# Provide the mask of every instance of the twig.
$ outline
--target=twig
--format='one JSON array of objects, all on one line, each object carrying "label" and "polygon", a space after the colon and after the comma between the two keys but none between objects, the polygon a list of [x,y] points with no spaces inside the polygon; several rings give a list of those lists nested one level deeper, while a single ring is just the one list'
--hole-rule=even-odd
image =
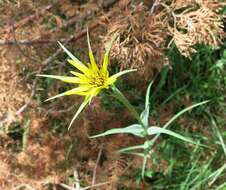
[{"label": "twig", "polygon": [[[36,61],[34,62],[39,61],[35,59],[28,54],[24,52],[18,43],[16,38],[16,34],[15,30],[16,29],[12,30],[13,36],[15,43],[15,44],[17,48],[20,52],[22,55],[26,57],[32,61]],[[14,24],[13,25],[14,27]]]},{"label": "twig", "polygon": [[160,0],[155,0],[151,8],[150,13],[151,14],[153,14],[154,11],[156,6],[158,6],[160,4],[159,1]]},{"label": "twig", "polygon": [[100,183],[94,185],[88,186],[81,189],[82,190],[86,190],[97,187],[109,184],[110,183],[112,182],[110,181],[106,182]]},{"label": "twig", "polygon": [[28,40],[29,39],[21,40],[0,40],[0,45],[13,45],[17,44],[22,45],[29,45],[36,44],[51,43],[56,43],[58,41],[64,42],[67,41],[67,38],[57,39],[44,39],[34,38],[36,39],[32,39]]},{"label": "twig", "polygon": [[68,190],[78,190],[74,188],[63,183],[59,183],[60,186]]},{"label": "twig", "polygon": [[16,120],[15,115],[14,117],[14,113],[13,115],[10,111],[5,118],[1,121],[0,122],[0,128],[4,126],[5,123],[11,122]]},{"label": "twig", "polygon": [[75,186],[75,188],[76,190],[80,190],[80,183],[79,176],[77,170],[74,170]]},{"label": "twig", "polygon": [[[65,38],[59,39],[42,39],[42,36],[39,36],[34,39],[30,39],[29,41],[28,39],[22,40],[0,40],[0,45],[16,45],[14,44],[23,45],[42,44],[45,43],[55,43],[58,41],[65,42],[69,39]],[[78,16],[76,16],[70,19],[59,27],[55,28],[51,30],[46,34],[44,35],[55,33],[63,29],[67,28],[71,26],[75,23],[85,19],[90,16],[93,15],[93,11],[85,11],[85,13]],[[42,15],[47,11],[51,9],[56,3],[52,5],[48,5],[40,14],[36,15],[32,15],[16,23],[10,28],[7,29],[7,32],[11,32],[12,31],[20,26],[24,25],[28,22],[32,20],[35,16],[38,17]],[[97,12],[103,9],[102,8],[102,7],[107,8],[111,6],[119,0],[115,0],[113,1],[109,1],[103,2],[102,6],[98,7],[98,10],[94,10],[97,11]],[[85,7],[84,10],[87,10]]]},{"label": "twig", "polygon": [[103,149],[103,143],[102,143],[100,148],[98,154],[96,162],[93,173],[92,184],[93,186],[95,184],[96,178],[97,167],[98,167],[102,153]]},{"label": "twig", "polygon": [[[78,189],[81,190],[88,190],[92,188],[98,187],[109,184],[110,183],[112,182],[109,181],[107,182],[100,183],[93,185]],[[75,188],[67,185],[63,183],[61,183],[57,184],[63,187],[68,190],[79,190]]]},{"label": "twig", "polygon": [[172,14],[174,25],[174,29],[176,29],[177,19],[176,17],[178,16],[174,13],[175,12],[171,10],[169,6],[163,3],[158,3],[161,5],[165,8]]},{"label": "twig", "polygon": [[18,21],[15,25],[10,25],[6,26],[5,32],[8,33],[12,32],[14,30],[20,26],[22,26],[29,22],[33,20],[35,20],[35,18],[37,18],[42,15],[46,12],[48,11],[55,6],[58,2],[57,0],[56,2],[43,8],[39,11],[38,11],[34,14],[22,19],[23,20]]}]

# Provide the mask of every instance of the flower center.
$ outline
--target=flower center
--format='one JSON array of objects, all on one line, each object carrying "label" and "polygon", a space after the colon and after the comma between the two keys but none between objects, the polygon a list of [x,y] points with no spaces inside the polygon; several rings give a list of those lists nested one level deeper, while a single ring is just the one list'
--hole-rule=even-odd
[{"label": "flower center", "polygon": [[92,77],[90,81],[90,84],[96,86],[94,87],[99,87],[104,86],[105,82],[104,77],[99,75],[96,75]]}]

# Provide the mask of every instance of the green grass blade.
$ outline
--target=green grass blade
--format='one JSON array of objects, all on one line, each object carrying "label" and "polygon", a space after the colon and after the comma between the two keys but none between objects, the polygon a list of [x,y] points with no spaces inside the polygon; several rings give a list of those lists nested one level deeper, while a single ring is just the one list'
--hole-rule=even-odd
[{"label": "green grass blade", "polygon": [[143,112],[141,113],[140,117],[142,121],[142,122],[146,128],[147,126],[148,128],[149,122],[148,120],[149,118],[150,102],[149,103],[150,98],[149,100],[150,94],[150,90],[153,83],[153,82],[152,80],[148,86],[146,93],[145,102],[145,108]]},{"label": "green grass blade", "polygon": [[183,114],[192,109],[196,107],[200,106],[209,102],[209,100],[205,101],[204,101],[190,106],[184,109],[172,117],[163,127],[163,128],[167,128],[170,124]]},{"label": "green grass blade", "polygon": [[217,130],[217,134],[219,139],[225,155],[226,157],[226,146],[222,137],[218,129]]},{"label": "green grass blade", "polygon": [[134,117],[135,118],[137,119],[140,124],[142,124],[142,122],[138,113],[135,108],[134,108],[123,94],[114,86],[112,86],[113,94],[113,96],[125,105],[125,106],[130,112]]},{"label": "green grass blade", "polygon": [[150,102],[149,103],[150,97],[150,90],[153,83],[153,79],[148,86],[146,93],[145,102],[145,108],[147,108],[148,107]]},{"label": "green grass blade", "polygon": [[184,141],[187,142],[194,144],[199,144],[194,141],[179,134],[174,132],[167,129],[162,128],[158,127],[151,127],[149,128],[148,129],[148,134],[150,135],[159,134],[163,133],[174,137]]},{"label": "green grass blade", "polygon": [[142,170],[141,174],[142,178],[144,178],[145,172],[147,161],[147,155],[144,155],[143,160]]},{"label": "green grass blade", "polygon": [[139,149],[145,149],[146,147],[143,143],[142,145],[138,145],[134,146],[121,149],[116,152],[122,153],[131,151]]},{"label": "green grass blade", "polygon": [[123,128],[117,128],[111,129],[103,133],[89,137],[91,138],[95,138],[109,135],[123,133],[132,134],[138,136],[143,137],[142,133],[143,131],[143,129],[141,125],[139,124],[134,124],[127,127]]},{"label": "green grass blade", "polygon": [[226,168],[226,164],[225,164],[215,172],[214,173],[214,177],[209,183],[210,186],[214,183]]}]

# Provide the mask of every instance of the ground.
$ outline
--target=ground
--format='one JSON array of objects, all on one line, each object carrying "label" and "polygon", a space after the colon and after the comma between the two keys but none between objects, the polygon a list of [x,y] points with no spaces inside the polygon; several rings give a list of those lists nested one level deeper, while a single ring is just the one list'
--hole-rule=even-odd
[{"label": "ground", "polygon": [[[215,50],[206,46],[193,49],[197,41],[201,43],[205,41],[197,33],[197,38],[193,38],[191,34],[181,38],[182,33],[173,32],[174,13],[179,10],[175,5],[182,6],[180,1],[175,2],[170,8],[171,12],[167,11],[169,7],[156,7],[157,12],[154,16],[150,14],[153,3],[146,1],[136,1],[132,2],[128,0],[114,1],[109,0],[73,1],[66,0],[54,1],[32,1],[28,0],[10,1],[0,1],[0,123],[0,189],[7,190],[25,189],[46,190],[71,189],[78,184],[83,187],[107,190],[114,189],[222,189],[226,188],[225,183],[226,178],[225,169],[225,120],[225,69],[220,70],[220,74],[212,68],[218,60],[223,60],[222,53],[226,46],[224,42],[225,36],[224,31],[210,24],[215,36],[214,40],[202,30],[207,40],[206,45],[218,45],[222,47]],[[100,61],[103,57],[104,45],[116,30],[121,36],[112,47],[110,71],[115,72],[123,69],[138,68],[138,73],[123,78],[116,84],[140,112],[144,101],[145,91],[150,81],[154,79],[154,84],[151,93],[151,107],[152,111],[149,118],[149,123],[155,125],[162,125],[168,121],[180,110],[193,104],[204,100],[211,99],[211,104],[179,118],[172,128],[185,135],[194,138],[209,146],[207,149],[178,141],[163,135],[162,139],[158,139],[150,159],[147,164],[147,171],[143,180],[140,173],[143,159],[137,156],[117,153],[118,149],[143,143],[144,139],[122,134],[93,139],[89,137],[109,129],[125,127],[135,122],[128,111],[118,102],[104,93],[94,98],[90,104],[74,123],[71,129],[66,129],[82,100],[80,96],[65,97],[49,102],[43,102],[47,98],[72,87],[61,82],[37,77],[38,73],[66,75],[71,67],[67,63],[65,54],[58,46],[57,41],[61,41],[82,60],[88,61],[87,53],[86,30],[88,25],[92,47],[95,55]],[[177,24],[181,27],[186,25],[183,18],[190,15],[186,14]],[[211,11],[211,18],[215,18],[216,24],[221,18]],[[170,37],[174,40],[173,46],[167,47],[166,43]],[[218,7],[217,3],[213,3],[214,7]],[[205,8],[210,8],[208,3]],[[170,18],[166,19],[167,14]]]}]

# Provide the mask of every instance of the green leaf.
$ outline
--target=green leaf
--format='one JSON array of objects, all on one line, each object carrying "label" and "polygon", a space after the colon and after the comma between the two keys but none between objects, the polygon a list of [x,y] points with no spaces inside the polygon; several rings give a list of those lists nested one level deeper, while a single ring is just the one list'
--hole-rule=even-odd
[{"label": "green leaf", "polygon": [[153,126],[151,127],[149,127],[148,130],[148,134],[150,135],[159,134],[163,133],[174,137],[187,142],[194,144],[199,144],[195,142],[190,139],[183,136],[170,130],[159,127]]},{"label": "green leaf", "polygon": [[224,50],[223,54],[223,58],[226,59],[226,50]]},{"label": "green leaf", "polygon": [[210,178],[210,176],[214,178],[208,183],[210,187],[211,186],[214,184],[215,180],[216,181],[226,168],[226,162],[223,166],[214,172],[209,176]]},{"label": "green leaf", "polygon": [[117,73],[111,76],[110,75],[110,79],[115,78],[116,79],[121,76],[131,72],[137,71],[137,69],[127,69],[129,70],[124,70]]},{"label": "green leaf", "polygon": [[142,178],[144,178],[145,174],[146,165],[147,163],[147,155],[145,154],[143,158],[142,172],[141,173]]},{"label": "green leaf", "polygon": [[150,94],[150,90],[153,83],[153,81],[151,81],[148,87],[146,92],[145,103],[145,108],[143,112],[141,113],[140,117],[142,122],[145,127],[148,127],[149,123],[148,118],[149,120],[149,113],[150,107],[149,103],[150,104],[149,100]]},{"label": "green leaf", "polygon": [[131,151],[139,149],[146,149],[147,148],[143,143],[142,145],[138,145],[130,147],[124,148],[117,151],[120,153],[122,153]]},{"label": "green leaf", "polygon": [[[145,156],[144,153],[134,152],[120,152],[124,154],[129,154],[138,156],[143,158]],[[147,158],[150,158],[150,155],[147,155]]]},{"label": "green leaf", "polygon": [[[209,102],[209,100],[205,101],[204,101],[190,106],[182,110],[171,118],[162,128],[166,129],[164,128],[166,128],[174,121],[183,114],[192,109],[201,105],[205,104]],[[152,140],[153,143],[157,140],[160,134],[157,134]],[[201,145],[203,146],[207,147],[205,145]]]},{"label": "green leaf", "polygon": [[163,127],[163,128],[167,128],[170,124],[183,114],[188,111],[194,108],[207,103],[210,101],[208,100],[206,101],[204,101],[190,106],[184,109],[172,117]]},{"label": "green leaf", "polygon": [[[121,149],[117,152],[122,153],[129,153],[127,152],[135,150],[140,149],[148,149],[152,144],[152,142],[150,141],[145,141],[144,144],[140,145],[138,145],[134,146]],[[147,153],[146,155],[148,155]],[[144,155],[145,157],[145,154]]]},{"label": "green leaf", "polygon": [[116,88],[116,86],[112,86],[113,93],[113,97],[114,97],[124,104],[124,105],[130,112],[133,116],[133,117],[137,119],[140,124],[142,123],[142,122],[138,113],[134,107],[135,106],[132,106],[126,97],[121,93],[119,89]]},{"label": "green leaf", "polygon": [[132,134],[136,136],[143,137],[142,133],[143,131],[143,129],[141,125],[139,124],[134,124],[127,127],[123,128],[117,128],[111,129],[103,133],[89,137],[91,138],[95,138],[109,135],[113,134],[124,133]]},{"label": "green leaf", "polygon": [[217,61],[216,64],[211,67],[210,70],[217,69],[218,69],[222,70],[226,64],[226,60],[222,59],[221,59]]},{"label": "green leaf", "polygon": [[151,87],[153,83],[153,81],[151,81],[147,89],[146,94],[145,103],[145,107],[146,109],[149,105],[150,91]]},{"label": "green leaf", "polygon": [[140,118],[142,122],[143,125],[147,128],[149,124],[148,118],[149,120],[149,112],[150,106],[148,105],[143,111],[140,116]]}]

